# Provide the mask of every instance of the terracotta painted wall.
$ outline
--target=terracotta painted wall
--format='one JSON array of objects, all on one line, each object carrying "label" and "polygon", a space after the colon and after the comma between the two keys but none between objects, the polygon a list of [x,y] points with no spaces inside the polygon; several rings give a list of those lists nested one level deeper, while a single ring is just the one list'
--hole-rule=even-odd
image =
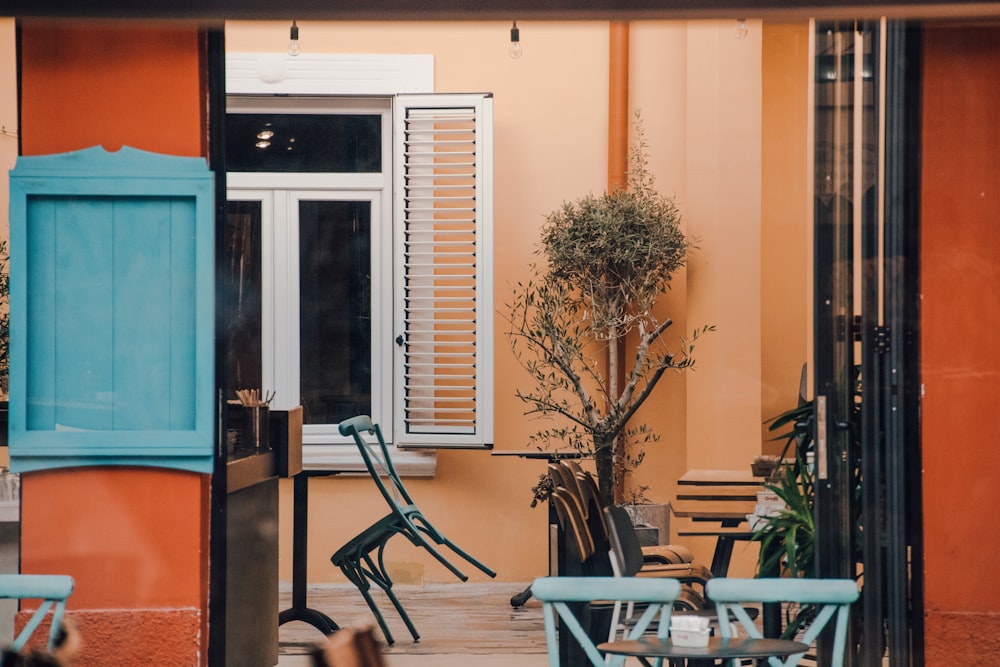
[{"label": "terracotta painted wall", "polygon": [[[764,111],[762,80],[763,24],[752,21],[749,39],[737,41],[732,21],[636,21],[631,23],[630,106],[642,111],[650,146],[649,159],[662,192],[676,195],[690,234],[704,238],[703,251],[693,256],[701,282],[692,283],[687,272],[678,273],[661,312],[675,319],[674,334],[688,334],[696,324],[719,324],[719,331],[699,347],[697,372],[668,377],[641,416],[663,436],[663,442],[650,449],[635,483],[648,485],[651,499],[669,502],[676,478],[690,467],[744,467],[760,449],[764,391],[762,293],[765,276],[760,250],[766,226],[777,219],[762,199],[762,126],[767,112],[774,137],[782,126],[793,134],[804,124],[805,109],[781,103]],[[495,290],[498,312],[502,312],[509,284],[524,278],[544,216],[567,200],[605,190],[607,177],[608,24],[604,22],[518,22],[524,54],[518,61],[508,58],[509,22],[417,23],[323,23],[299,21],[301,47],[312,52],[433,53],[437,91],[492,91],[495,99]],[[493,458],[486,452],[440,451],[436,478],[407,483],[436,524],[498,569],[501,580],[526,582],[547,568],[546,513],[529,507],[530,490],[544,467],[536,462]],[[311,480],[309,578],[315,581],[340,580],[328,557],[351,535],[383,512],[368,480],[339,477]],[[528,377],[510,355],[503,320],[498,315],[496,327],[496,448],[521,449],[540,424],[527,420],[513,390]],[[225,41],[230,52],[280,52],[287,46],[288,23],[229,22]],[[448,572],[402,541],[389,547],[386,558],[401,570],[398,581],[454,581]],[[281,578],[290,579],[291,483],[281,483]],[[797,344],[783,361],[772,354],[768,373],[783,364],[797,377],[803,349]],[[755,553],[738,546],[733,572],[750,574]],[[801,191],[805,168],[796,163],[776,172]],[[702,561],[711,558],[710,542],[692,544]]]},{"label": "terracotta painted wall", "polygon": [[996,333],[1000,324],[1000,301],[995,294],[1000,281],[1000,226],[997,221],[997,199],[1000,194],[1000,172],[997,168],[1000,151],[1000,28],[933,28],[926,31],[924,41],[923,162],[921,248],[923,418],[926,665],[994,665],[1000,657],[1000,578],[993,575],[1000,539],[993,527],[1000,494],[996,471],[1000,468],[1000,423],[996,418],[996,404],[1000,389],[1000,351]]},{"label": "terracotta painted wall", "polygon": [[[73,575],[77,585],[68,605],[86,640],[79,667],[147,664],[187,666],[205,663],[208,555],[208,476],[182,472],[134,468],[87,468],[24,474],[22,481],[22,572],[29,573],[58,572]],[[199,35],[195,27],[63,23],[56,25],[25,22],[22,45],[22,123],[23,153],[33,155],[69,151],[99,144],[112,151],[127,145],[150,151],[189,156],[201,156],[204,134]]]}]

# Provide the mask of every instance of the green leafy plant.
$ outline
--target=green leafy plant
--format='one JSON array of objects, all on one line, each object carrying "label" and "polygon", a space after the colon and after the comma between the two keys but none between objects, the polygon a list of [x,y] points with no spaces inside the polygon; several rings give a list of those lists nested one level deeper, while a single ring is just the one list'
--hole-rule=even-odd
[{"label": "green leafy plant", "polygon": [[594,456],[600,490],[608,502],[620,503],[624,492],[624,473],[642,463],[643,447],[659,439],[647,425],[632,426],[628,423],[667,371],[682,371],[694,366],[694,342],[712,326],[694,330],[690,338],[679,337],[676,350],[669,349],[663,337],[672,320],[658,320],[653,312],[657,298],[668,290],[672,274],[685,264],[687,253],[693,246],[680,229],[681,216],[675,202],[657,192],[647,167],[646,146],[641,120],[637,113],[630,156],[628,187],[598,196],[590,195],[566,204],[546,217],[538,253],[544,256],[545,267],[531,266],[532,280],[517,284],[508,307],[509,337],[516,358],[534,379],[533,389],[516,392],[518,397],[532,407],[527,413],[555,419],[557,423],[532,435],[532,443],[545,450],[557,442]]},{"label": "green leafy plant", "polygon": [[815,536],[813,508],[814,500],[814,476],[809,466],[798,458],[795,463],[783,463],[781,474],[775,482],[765,485],[766,489],[772,491],[785,503],[785,507],[772,516],[760,518],[753,539],[761,543],[758,565],[758,573],[780,574],[794,577],[813,576]]}]

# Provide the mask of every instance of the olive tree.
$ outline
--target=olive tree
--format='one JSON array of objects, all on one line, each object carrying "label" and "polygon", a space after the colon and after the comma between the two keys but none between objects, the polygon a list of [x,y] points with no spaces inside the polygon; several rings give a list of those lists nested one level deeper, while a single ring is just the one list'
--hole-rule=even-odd
[{"label": "olive tree", "polygon": [[536,253],[544,258],[544,264],[531,266],[532,279],[516,284],[508,307],[509,337],[515,356],[534,379],[533,388],[517,391],[516,396],[532,407],[525,413],[555,418],[552,425],[532,435],[533,443],[544,449],[560,442],[594,457],[600,489],[607,502],[621,502],[624,494],[624,473],[641,463],[644,445],[660,439],[645,424],[633,425],[629,422],[667,371],[679,372],[694,366],[694,341],[712,326],[694,330],[690,337],[678,337],[672,350],[663,336],[671,325],[671,319],[658,320],[653,311],[656,300],[668,290],[672,275],[685,264],[687,253],[693,246],[681,230],[681,216],[674,200],[657,192],[647,166],[646,145],[641,120],[637,113],[630,150],[627,187],[567,203],[547,216]]}]

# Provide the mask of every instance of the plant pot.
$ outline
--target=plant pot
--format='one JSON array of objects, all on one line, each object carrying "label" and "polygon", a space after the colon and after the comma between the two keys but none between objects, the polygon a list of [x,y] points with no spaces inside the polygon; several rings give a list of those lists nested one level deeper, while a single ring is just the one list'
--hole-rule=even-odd
[{"label": "plant pot", "polygon": [[[623,506],[630,516],[640,538],[640,543],[644,546],[666,545],[670,543],[670,503],[644,503],[642,504],[627,504]],[[643,526],[656,529],[655,541],[644,542],[639,530]],[[653,539],[649,536],[644,539]],[[651,534],[647,530],[646,535]]]}]

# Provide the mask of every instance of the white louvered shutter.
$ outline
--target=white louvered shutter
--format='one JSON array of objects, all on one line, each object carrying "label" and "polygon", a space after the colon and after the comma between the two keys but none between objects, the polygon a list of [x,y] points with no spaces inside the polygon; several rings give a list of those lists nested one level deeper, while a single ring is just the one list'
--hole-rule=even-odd
[{"label": "white louvered shutter", "polygon": [[395,189],[394,235],[397,270],[395,313],[395,444],[400,447],[491,447],[493,430],[492,120],[492,97],[487,94],[398,95],[394,111]]}]

